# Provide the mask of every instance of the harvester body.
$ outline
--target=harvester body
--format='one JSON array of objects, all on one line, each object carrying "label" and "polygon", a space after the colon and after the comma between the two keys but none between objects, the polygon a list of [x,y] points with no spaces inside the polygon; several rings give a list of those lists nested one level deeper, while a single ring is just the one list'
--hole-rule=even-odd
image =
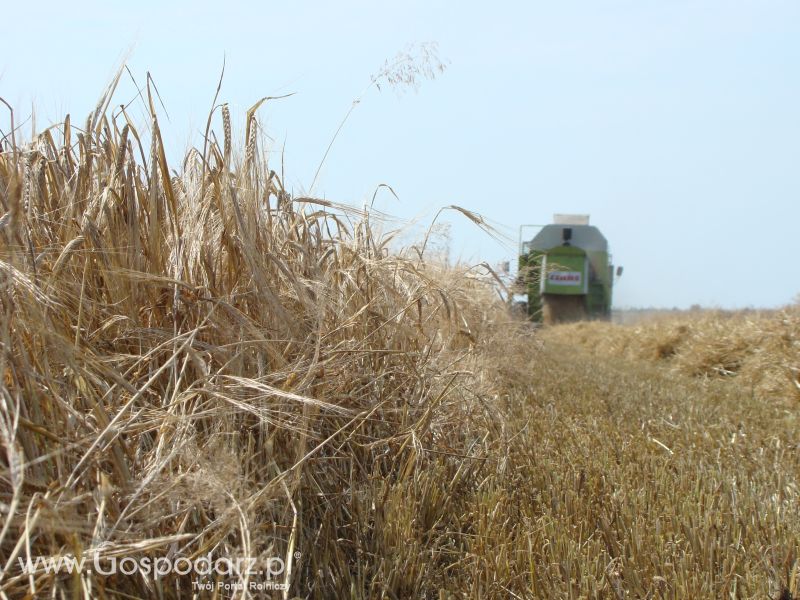
[{"label": "harvester body", "polygon": [[527,296],[527,312],[530,319],[538,322],[553,323],[586,319],[610,319],[612,292],[614,273],[606,239],[597,228],[589,224],[587,215],[556,215],[553,224],[544,226],[533,239],[522,244],[519,262],[520,280],[524,285]]}]

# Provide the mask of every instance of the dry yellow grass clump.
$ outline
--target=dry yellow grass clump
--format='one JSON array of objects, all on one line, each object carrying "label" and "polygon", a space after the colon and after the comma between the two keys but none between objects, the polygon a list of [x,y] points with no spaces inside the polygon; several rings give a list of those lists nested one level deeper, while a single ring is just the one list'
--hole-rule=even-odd
[{"label": "dry yellow grass clump", "polygon": [[[419,589],[426,575],[418,556],[425,548],[407,544],[394,528],[424,528],[430,516],[407,513],[406,492],[429,456],[448,456],[481,445],[470,422],[489,386],[470,367],[470,357],[491,340],[496,325],[509,324],[492,288],[472,271],[458,272],[426,263],[419,251],[401,257],[387,252],[388,237],[376,238],[368,214],[319,199],[290,197],[258,151],[254,109],[248,113],[244,157],[233,155],[229,112],[222,106],[223,141],[187,153],[180,176],[169,169],[152,100],[149,132],[138,131],[124,111],[109,116],[110,90],[81,128],[67,120],[44,131],[27,144],[6,143],[0,154],[0,344],[0,442],[0,511],[0,588],[3,597],[66,595],[72,597],[188,597],[195,591],[192,578],[24,572],[20,561],[42,556],[99,557],[104,565],[114,557],[279,557],[285,564],[281,578],[316,598],[368,595],[383,590],[394,598]],[[246,584],[248,575],[230,577]]]},{"label": "dry yellow grass clump", "polygon": [[790,307],[779,311],[700,311],[662,317],[652,317],[634,325],[618,325],[601,322],[580,322],[552,329],[547,335],[563,342],[584,346],[597,355],[638,359],[661,362],[681,374],[710,378],[731,378],[760,397],[800,400],[800,307]]}]

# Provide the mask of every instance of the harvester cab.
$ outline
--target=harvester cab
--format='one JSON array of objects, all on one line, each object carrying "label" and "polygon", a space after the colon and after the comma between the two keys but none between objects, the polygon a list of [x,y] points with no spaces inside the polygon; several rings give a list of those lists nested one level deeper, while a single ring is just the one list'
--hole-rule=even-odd
[{"label": "harvester cab", "polygon": [[[568,215],[556,214],[552,224],[544,225],[532,239],[521,244],[519,263],[519,276],[527,298],[527,314],[531,320],[548,324],[586,319],[610,319],[614,268],[611,264],[607,241],[600,231],[589,223],[589,215]],[[622,268],[618,267],[616,274],[621,276]]]}]

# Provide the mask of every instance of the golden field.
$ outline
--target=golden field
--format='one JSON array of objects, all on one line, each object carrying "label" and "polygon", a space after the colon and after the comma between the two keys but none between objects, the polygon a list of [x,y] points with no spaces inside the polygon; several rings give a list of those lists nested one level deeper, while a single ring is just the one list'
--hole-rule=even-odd
[{"label": "golden field", "polygon": [[[796,312],[696,325],[653,324],[630,330],[596,323],[537,330],[510,317],[488,273],[427,262],[423,244],[390,253],[391,234],[377,235],[379,215],[317,198],[291,197],[265,159],[253,107],[238,152],[225,105],[213,112],[222,129],[203,148],[189,151],[178,171],[169,168],[152,102],[148,126],[141,129],[111,105],[111,88],[91,116],[77,127],[68,118],[25,143],[9,140],[0,151],[0,372],[0,512],[0,596],[7,598],[512,598],[796,598],[800,593],[800,454],[797,450]],[[284,590],[251,589],[264,574],[211,575],[22,571],[38,557],[82,558],[108,566],[112,559],[205,558],[282,560]],[[454,207],[480,227],[479,215]],[[638,358],[668,361],[671,371]]]},{"label": "golden field", "polygon": [[791,306],[781,310],[759,311],[740,311],[702,310],[651,317],[634,324],[622,326],[604,322],[583,322],[560,327],[552,332],[552,337],[566,343],[577,345],[599,356],[649,361],[662,365],[673,373],[706,379],[727,379],[748,390],[759,399],[768,400],[800,401],[800,306]]}]

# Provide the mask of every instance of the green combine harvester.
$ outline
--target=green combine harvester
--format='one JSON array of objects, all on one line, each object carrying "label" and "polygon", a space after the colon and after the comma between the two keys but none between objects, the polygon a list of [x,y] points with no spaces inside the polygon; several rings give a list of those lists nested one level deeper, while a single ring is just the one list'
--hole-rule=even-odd
[{"label": "green combine harvester", "polygon": [[[518,282],[527,298],[527,315],[532,321],[551,324],[589,319],[610,320],[614,272],[606,238],[596,227],[589,225],[589,215],[557,215],[553,219],[553,224],[545,225],[530,241],[522,242],[520,249]],[[616,276],[622,275],[622,267],[617,267]]]}]

